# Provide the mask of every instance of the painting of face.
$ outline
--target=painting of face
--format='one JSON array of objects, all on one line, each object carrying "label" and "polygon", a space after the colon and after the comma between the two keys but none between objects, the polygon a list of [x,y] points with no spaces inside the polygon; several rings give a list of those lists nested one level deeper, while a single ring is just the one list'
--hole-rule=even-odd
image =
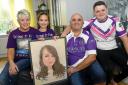
[{"label": "painting of face", "polygon": [[53,54],[49,52],[47,48],[44,48],[42,52],[43,56],[42,54],[42,60],[44,64],[44,65],[48,67],[48,69],[52,69],[52,65],[53,66],[55,62],[55,57],[52,55]]},{"label": "painting of face", "polygon": [[66,59],[67,61],[66,54],[66,48],[65,44],[66,44],[65,38],[59,38],[61,39],[57,39],[56,41],[52,39],[50,39],[43,41],[30,41],[30,47],[32,59],[32,63],[34,75],[35,85],[59,85],[59,82],[61,82],[66,79],[67,79],[67,64]]}]

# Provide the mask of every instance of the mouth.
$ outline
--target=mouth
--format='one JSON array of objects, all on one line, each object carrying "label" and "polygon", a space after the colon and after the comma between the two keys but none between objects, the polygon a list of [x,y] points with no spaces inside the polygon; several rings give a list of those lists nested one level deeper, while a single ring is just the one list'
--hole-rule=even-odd
[{"label": "mouth", "polygon": [[54,63],[52,61],[48,63],[51,65]]},{"label": "mouth", "polygon": [[28,27],[30,25],[23,25],[23,27]]},{"label": "mouth", "polygon": [[48,26],[46,24],[42,24],[41,26]]}]

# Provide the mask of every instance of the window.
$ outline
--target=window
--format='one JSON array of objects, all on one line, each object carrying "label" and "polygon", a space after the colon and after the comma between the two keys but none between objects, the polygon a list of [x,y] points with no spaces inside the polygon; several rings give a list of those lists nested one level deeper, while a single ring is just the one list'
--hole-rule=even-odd
[{"label": "window", "polygon": [[26,9],[31,13],[31,17],[32,21],[31,22],[31,26],[37,26],[35,24],[37,23],[34,22],[35,20],[33,8],[33,2],[32,1],[34,0],[0,0],[0,35],[6,35],[8,31],[13,29],[19,26],[17,22],[17,20],[16,15],[18,11],[22,9]]},{"label": "window", "polygon": [[10,16],[11,13],[9,5],[10,6],[9,4],[9,0],[1,0],[0,3],[0,7],[1,5],[0,10],[0,35],[6,34],[6,33],[10,28],[12,24],[10,23],[12,23],[12,19],[10,18],[11,14]]}]

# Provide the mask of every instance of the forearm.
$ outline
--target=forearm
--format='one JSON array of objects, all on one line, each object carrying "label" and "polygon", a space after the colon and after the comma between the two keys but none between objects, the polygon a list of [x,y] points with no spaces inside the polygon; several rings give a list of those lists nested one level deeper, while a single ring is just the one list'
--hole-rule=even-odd
[{"label": "forearm", "polygon": [[123,43],[125,48],[126,53],[128,54],[128,42],[126,43],[127,42]]},{"label": "forearm", "polygon": [[121,37],[121,39],[123,43],[125,50],[127,53],[128,55],[128,38],[126,34],[125,36]]},{"label": "forearm", "polygon": [[96,55],[94,54],[89,55],[86,59],[85,58],[83,62],[79,64],[76,68],[76,71],[79,71],[84,69],[91,65],[96,59]]},{"label": "forearm", "polygon": [[61,35],[61,37],[65,37],[71,30],[71,27],[69,26],[67,26],[64,30]]},{"label": "forearm", "polygon": [[14,52],[15,54],[14,48],[9,48],[7,52],[7,56],[8,58],[9,64],[14,62]]}]

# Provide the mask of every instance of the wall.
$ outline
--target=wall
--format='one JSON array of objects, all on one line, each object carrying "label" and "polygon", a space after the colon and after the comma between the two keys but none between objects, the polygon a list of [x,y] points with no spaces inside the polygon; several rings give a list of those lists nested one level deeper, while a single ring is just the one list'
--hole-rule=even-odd
[{"label": "wall", "polygon": [[[82,13],[82,15],[84,19],[88,19],[92,17],[93,17],[93,13],[92,9],[93,5],[96,1],[100,1],[98,0],[61,0],[59,1],[60,3],[61,6],[62,4],[61,8],[62,20],[62,24],[65,25],[69,23],[70,18],[73,13],[79,12],[81,15]],[[34,10],[37,10],[38,8],[38,0],[33,0],[34,6]]]},{"label": "wall", "polygon": [[88,19],[93,17],[93,12],[92,7],[93,9],[93,5],[96,1],[100,1],[98,0],[64,0],[66,1],[66,5],[68,5],[66,7],[67,13],[66,17],[67,15],[67,19],[68,23],[72,14],[77,12],[81,14],[82,14],[82,15],[84,19]]}]

